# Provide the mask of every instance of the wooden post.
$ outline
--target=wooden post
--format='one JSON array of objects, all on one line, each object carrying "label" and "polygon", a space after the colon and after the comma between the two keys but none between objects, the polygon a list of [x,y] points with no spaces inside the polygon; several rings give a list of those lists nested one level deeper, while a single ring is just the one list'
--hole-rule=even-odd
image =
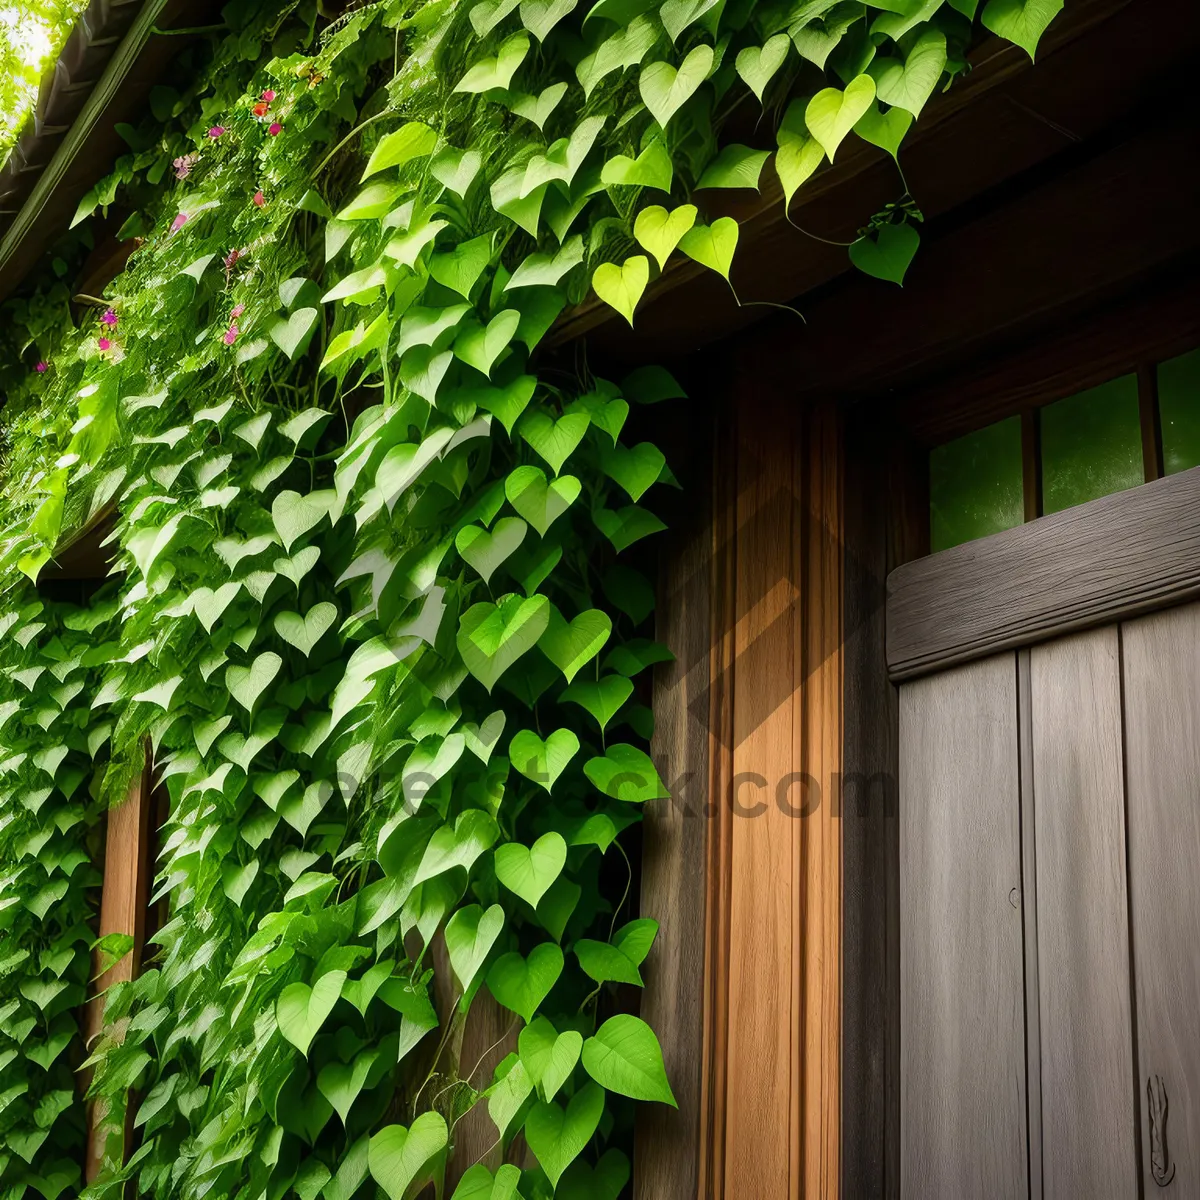
[{"label": "wooden post", "polygon": [[[118,983],[132,981],[140,968],[145,938],[153,864],[150,815],[153,786],[149,748],[147,744],[145,766],[132,783],[126,799],[108,812],[99,934],[101,938],[116,933],[131,935],[135,941],[131,951],[96,979],[96,991],[87,1004],[84,1023],[88,1051],[92,1050],[103,1032],[104,991]],[[89,1110],[85,1177],[89,1183],[95,1180],[103,1162],[105,1143],[115,1129],[103,1104],[93,1103]],[[131,1109],[122,1115],[124,1127],[128,1134],[133,1113]],[[100,967],[98,954],[94,967]]]}]

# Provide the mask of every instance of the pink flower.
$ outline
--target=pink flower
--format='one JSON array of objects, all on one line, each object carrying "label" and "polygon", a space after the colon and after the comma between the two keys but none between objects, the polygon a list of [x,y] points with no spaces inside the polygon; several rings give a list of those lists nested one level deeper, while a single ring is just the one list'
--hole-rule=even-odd
[{"label": "pink flower", "polygon": [[232,345],[235,341],[238,335],[238,327],[232,323],[223,336],[223,341],[225,345]]},{"label": "pink flower", "polygon": [[265,205],[265,198],[261,188],[253,195],[253,202],[255,206],[260,208]]},{"label": "pink flower", "polygon": [[102,323],[110,328],[115,327],[118,323],[118,316],[113,308],[109,308],[101,317]]},{"label": "pink flower", "polygon": [[231,324],[237,321],[237,320],[245,311],[245,304],[237,304],[232,310],[230,316]]},{"label": "pink flower", "polygon": [[226,131],[225,127],[219,125],[215,125],[209,129],[207,135],[210,139],[215,140],[222,136]]},{"label": "pink flower", "polygon": [[174,219],[170,228],[170,233],[174,234],[181,230],[188,220],[188,215],[180,211]]},{"label": "pink flower", "polygon": [[195,153],[192,153],[176,158],[173,162],[176,178],[180,180],[184,179],[190,174],[191,170],[199,156]]},{"label": "pink flower", "polygon": [[267,89],[262,92],[261,98],[263,102],[270,103],[276,98],[275,90]]},{"label": "pink flower", "polygon": [[103,337],[98,338],[97,344],[99,349],[102,353],[106,352],[112,348],[112,343],[109,338],[101,336]]},{"label": "pink flower", "polygon": [[282,124],[275,122],[269,126],[268,131],[269,135],[276,136],[282,131]]},{"label": "pink flower", "polygon": [[35,369],[40,374],[45,373],[48,368],[48,363],[43,360],[37,363]]}]

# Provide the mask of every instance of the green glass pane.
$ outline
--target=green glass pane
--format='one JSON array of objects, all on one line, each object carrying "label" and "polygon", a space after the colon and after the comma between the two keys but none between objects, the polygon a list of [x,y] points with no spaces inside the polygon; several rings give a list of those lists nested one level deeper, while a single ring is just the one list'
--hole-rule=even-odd
[{"label": "green glass pane", "polygon": [[1158,369],[1158,384],[1162,429],[1165,473],[1171,474],[1200,465],[1200,349],[1161,364]]},{"label": "green glass pane", "polygon": [[1021,431],[1020,417],[1012,417],[932,450],[930,458],[931,550],[938,551],[1019,525],[1024,520]]},{"label": "green glass pane", "polygon": [[1137,379],[1135,375],[1127,375],[1043,408],[1041,412],[1041,429],[1043,480],[1043,511],[1048,514],[1144,483],[1144,475]]}]

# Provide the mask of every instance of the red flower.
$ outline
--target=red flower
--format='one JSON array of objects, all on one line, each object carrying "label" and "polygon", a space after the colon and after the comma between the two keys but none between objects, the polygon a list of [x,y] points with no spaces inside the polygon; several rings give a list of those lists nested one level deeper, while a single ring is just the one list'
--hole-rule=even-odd
[{"label": "red flower", "polygon": [[215,125],[208,130],[208,137],[213,140],[216,140],[226,132],[225,126]]},{"label": "red flower", "polygon": [[276,97],[275,90],[267,89],[263,91],[261,98],[263,102],[271,103]]},{"label": "red flower", "polygon": [[113,308],[109,308],[101,317],[102,323],[110,328],[115,327],[118,323],[118,316]]},{"label": "red flower", "polygon": [[103,353],[111,349],[112,343],[107,337],[99,337],[97,343],[99,350]]},{"label": "red flower", "polygon": [[47,372],[48,367],[48,363],[43,360],[37,363],[35,369],[39,374]]},{"label": "red flower", "polygon": [[282,130],[282,125],[277,122],[273,122],[268,129],[269,136],[277,136]]},{"label": "red flower", "polygon": [[225,345],[232,345],[235,341],[238,335],[238,327],[232,323],[223,336],[223,341]]},{"label": "red flower", "polygon": [[253,195],[253,202],[255,206],[260,208],[265,205],[265,198],[261,188]]},{"label": "red flower", "polygon": [[258,102],[253,107],[252,111],[255,116],[261,118],[266,116],[269,110],[269,104],[265,102]]}]

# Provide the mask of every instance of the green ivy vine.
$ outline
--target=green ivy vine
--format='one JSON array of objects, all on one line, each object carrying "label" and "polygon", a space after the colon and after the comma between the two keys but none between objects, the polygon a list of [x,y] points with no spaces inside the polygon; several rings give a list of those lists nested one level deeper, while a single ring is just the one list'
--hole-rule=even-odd
[{"label": "green ivy vine", "polygon": [[[541,366],[536,350],[562,311],[592,291],[630,321],[649,282],[679,253],[730,279],[739,226],[707,211],[715,189],[757,187],[770,161],[787,202],[852,134],[893,155],[931,95],[961,72],[977,30],[975,0],[380,0],[322,24],[315,5],[230,4],[227,31],[126,135],[131,151],[82,204],[78,220],[124,200],[137,250],[76,330],[66,322],[64,250],[6,337],[11,394],[0,544],[0,716],[0,1196],[80,1194],[83,1122],[70,1077],[84,1064],[107,1132],[105,1169],[85,1195],[177,1197],[413,1197],[452,1174],[453,1199],[616,1200],[627,1183],[635,1102],[675,1103],[654,1032],[628,1008],[658,927],[634,914],[628,830],[665,790],[648,754],[647,669],[670,655],[649,636],[654,589],[621,555],[663,528],[652,497],[675,482],[660,450],[629,435],[639,405],[685,399],[668,373],[651,367],[618,382]],[[139,978],[108,989],[103,1035],[83,1047],[76,1018],[86,987],[93,943],[98,816],[126,791],[148,744],[170,814],[161,830],[156,899],[167,909]],[[114,514],[115,578],[86,605],[51,604],[35,590],[66,534]],[[917,246],[916,207],[898,174],[899,201],[865,223],[850,256],[867,273],[900,282]],[[460,1057],[467,1018],[484,991],[507,1013],[514,1047],[488,1078]],[[1062,0],[987,0],[981,25],[1032,50]],[[485,1108],[497,1143],[478,1163],[450,1162],[460,1121]],[[760,147],[717,140],[729,117],[756,105],[768,114]]]}]

